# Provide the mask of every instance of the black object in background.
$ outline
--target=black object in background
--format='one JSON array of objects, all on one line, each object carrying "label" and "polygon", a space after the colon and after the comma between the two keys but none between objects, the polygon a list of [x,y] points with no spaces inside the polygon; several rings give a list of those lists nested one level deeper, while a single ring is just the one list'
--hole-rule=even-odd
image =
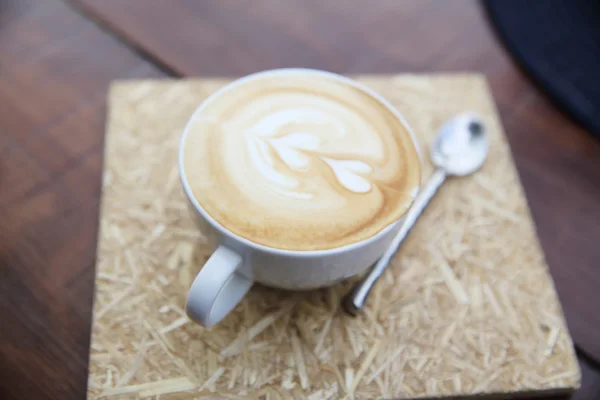
[{"label": "black object in background", "polygon": [[600,0],[484,0],[489,16],[506,46],[520,64],[538,84],[557,104],[600,139]]}]

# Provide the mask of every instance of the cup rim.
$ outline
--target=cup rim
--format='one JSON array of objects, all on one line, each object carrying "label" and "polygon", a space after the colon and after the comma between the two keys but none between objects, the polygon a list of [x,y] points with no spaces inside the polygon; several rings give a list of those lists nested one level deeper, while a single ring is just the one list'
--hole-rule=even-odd
[{"label": "cup rim", "polygon": [[[403,115],[385,98],[367,86],[343,75],[327,71],[309,68],[280,68],[257,72],[235,79],[208,96],[195,110],[186,123],[179,143],[178,154],[178,168],[184,192],[195,209],[209,224],[223,235],[246,246],[256,250],[282,256],[305,257],[310,257],[339,254],[365,246],[384,236],[400,223],[402,223],[410,207],[395,221],[385,227],[374,235],[360,241],[329,249],[309,250],[291,250],[272,247],[257,243],[241,236],[229,230],[212,217],[200,204],[195,197],[188,182],[183,163],[184,146],[192,122],[202,111],[209,102],[223,93],[247,81],[263,75],[281,75],[303,73],[326,76],[345,83],[366,93],[381,103],[399,120],[406,130],[416,151],[419,162],[419,168],[422,173],[422,155],[417,141],[413,131]],[[421,178],[416,192],[421,188]]]}]

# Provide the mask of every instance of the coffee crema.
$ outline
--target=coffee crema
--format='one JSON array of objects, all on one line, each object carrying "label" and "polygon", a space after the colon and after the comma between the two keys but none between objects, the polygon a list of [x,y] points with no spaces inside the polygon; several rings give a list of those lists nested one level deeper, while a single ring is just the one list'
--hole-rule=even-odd
[{"label": "coffee crema", "polygon": [[231,85],[206,101],[189,122],[183,148],[183,168],[193,196],[209,215],[228,230],[253,242],[274,248],[290,250],[319,250],[330,249],[361,241],[373,236],[402,216],[411,205],[420,182],[420,160],[406,126],[380,101],[366,92],[334,75],[310,70],[286,70],[256,75]]}]

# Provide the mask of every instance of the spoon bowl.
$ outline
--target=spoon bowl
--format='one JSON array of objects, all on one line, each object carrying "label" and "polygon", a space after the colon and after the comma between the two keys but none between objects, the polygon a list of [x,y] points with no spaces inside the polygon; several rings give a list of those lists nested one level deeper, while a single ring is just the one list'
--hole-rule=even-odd
[{"label": "spoon bowl", "polygon": [[474,114],[470,113],[465,113],[456,116],[446,122],[440,129],[438,135],[431,148],[431,158],[433,163],[439,168],[443,169],[448,175],[459,176],[469,175],[481,167],[485,160],[488,152],[489,142],[485,126],[481,118]]}]

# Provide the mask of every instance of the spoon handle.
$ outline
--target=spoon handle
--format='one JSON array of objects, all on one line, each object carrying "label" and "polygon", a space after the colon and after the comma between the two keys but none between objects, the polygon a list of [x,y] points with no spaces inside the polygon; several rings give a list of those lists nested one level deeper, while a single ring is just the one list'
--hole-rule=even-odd
[{"label": "spoon handle", "polygon": [[439,168],[433,173],[417,196],[407,215],[405,220],[401,228],[386,251],[376,263],[369,273],[359,282],[351,290],[344,298],[342,302],[345,310],[355,316],[364,305],[369,294],[377,279],[381,276],[388,266],[390,261],[423,211],[439,188],[444,182],[447,175],[443,169]]}]

